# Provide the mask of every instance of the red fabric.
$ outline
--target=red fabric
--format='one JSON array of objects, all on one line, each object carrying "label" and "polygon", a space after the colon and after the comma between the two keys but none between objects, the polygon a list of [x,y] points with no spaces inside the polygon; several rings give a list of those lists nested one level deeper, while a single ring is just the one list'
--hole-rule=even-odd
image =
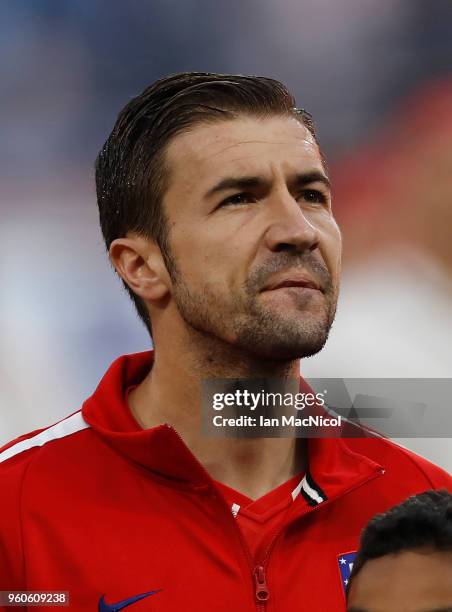
[{"label": "red fabric", "polygon": [[[271,544],[274,535],[284,523],[286,513],[294,501],[291,494],[302,479],[303,474],[298,474],[278,487],[256,500],[250,498],[220,482],[214,481],[231,509],[234,503],[241,506],[235,517],[255,564],[259,565],[259,560],[265,557],[266,552]],[[297,495],[296,502],[301,502]]]},{"label": "red fabric", "polygon": [[[113,363],[96,390],[80,410],[53,427],[23,436],[0,449],[0,590],[69,590],[72,611],[109,610],[100,604],[102,596],[109,605],[158,588],[159,592],[129,605],[131,611],[212,612],[274,612],[305,609],[314,612],[344,611],[344,597],[337,556],[357,548],[360,531],[370,518],[411,495],[427,489],[445,487],[452,491],[452,479],[443,471],[418,456],[383,439],[311,439],[308,444],[309,475],[321,489],[326,499],[313,507],[301,496],[288,507],[279,530],[264,556],[252,561],[228,504],[209,475],[172,428],[166,425],[140,431],[125,402],[127,388],[140,382],[152,366],[152,353],[120,357]],[[254,572],[257,563],[261,578],[264,573],[270,597],[264,604],[256,599]],[[55,439],[55,432],[75,427],[73,432]]]}]

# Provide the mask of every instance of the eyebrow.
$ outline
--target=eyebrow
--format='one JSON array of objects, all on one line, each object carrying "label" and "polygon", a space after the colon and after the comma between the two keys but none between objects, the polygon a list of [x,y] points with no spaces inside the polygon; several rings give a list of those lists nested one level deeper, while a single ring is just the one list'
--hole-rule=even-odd
[{"label": "eyebrow", "polygon": [[[217,193],[230,189],[239,189],[237,190],[251,189],[269,185],[269,181],[263,177],[255,176],[243,176],[239,177],[227,177],[221,180],[206,192],[205,197],[208,198]],[[331,189],[331,185],[330,181],[326,175],[320,171],[316,170],[303,173],[297,173],[290,181],[292,185],[299,188],[315,182],[320,182],[324,184],[326,188]]]}]

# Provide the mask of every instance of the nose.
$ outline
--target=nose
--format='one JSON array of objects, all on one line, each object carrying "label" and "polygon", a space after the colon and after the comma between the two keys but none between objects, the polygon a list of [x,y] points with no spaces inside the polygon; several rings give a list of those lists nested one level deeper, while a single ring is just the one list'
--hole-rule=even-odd
[{"label": "nose", "polygon": [[291,251],[313,251],[319,246],[319,232],[317,227],[310,221],[301,208],[300,203],[296,201],[288,191],[274,195],[271,208],[272,217],[265,236],[267,246],[272,252]]}]

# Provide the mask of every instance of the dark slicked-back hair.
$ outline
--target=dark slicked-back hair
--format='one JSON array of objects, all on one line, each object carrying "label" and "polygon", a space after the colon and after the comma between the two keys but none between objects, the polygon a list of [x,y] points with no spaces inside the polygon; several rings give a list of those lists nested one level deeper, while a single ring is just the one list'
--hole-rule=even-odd
[{"label": "dark slicked-back hair", "polygon": [[[171,265],[166,218],[162,206],[162,198],[168,186],[168,171],[165,165],[164,154],[167,146],[172,138],[198,124],[232,119],[242,115],[261,117],[276,115],[289,115],[297,117],[307,128],[316,139],[312,118],[308,112],[295,108],[295,99],[283,84],[273,79],[263,77],[192,72],[177,74],[157,81],[128,103],[119,114],[115,125],[96,161],[96,185],[101,227],[107,249],[116,238],[123,237],[130,231],[156,241],[171,273]],[[127,290],[135,305],[139,315],[152,337],[151,323],[147,307],[141,299],[124,283]]]},{"label": "dark slicked-back hair", "polygon": [[452,552],[452,494],[445,490],[432,490],[410,497],[402,503],[392,508],[385,513],[376,515],[368,524],[361,534],[360,548],[354,562],[352,574],[348,583],[347,594],[354,579],[367,561],[388,555],[416,549],[431,549],[447,552]]}]

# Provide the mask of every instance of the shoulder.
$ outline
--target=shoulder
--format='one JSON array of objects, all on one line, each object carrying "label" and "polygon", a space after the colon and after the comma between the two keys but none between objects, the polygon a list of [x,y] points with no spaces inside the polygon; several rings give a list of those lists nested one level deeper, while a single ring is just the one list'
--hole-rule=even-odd
[{"label": "shoulder", "polygon": [[396,481],[399,479],[410,480],[414,485],[425,486],[429,488],[446,488],[452,492],[452,476],[445,470],[434,464],[425,458],[404,447],[386,438],[379,437],[377,438],[351,438],[344,441],[350,450],[366,456],[384,467],[386,474]]},{"label": "shoulder", "polygon": [[59,458],[62,449],[70,438],[74,439],[74,434],[88,427],[79,411],[48,427],[32,431],[13,440],[0,448],[0,488],[2,502],[0,506],[0,589],[23,589],[25,585],[24,553],[22,539],[22,524],[24,491],[30,469],[41,463],[40,459],[43,455],[47,455],[54,470],[58,470]]},{"label": "shoulder", "polygon": [[4,479],[9,475],[14,474],[18,475],[24,472],[30,464],[39,456],[43,449],[54,448],[57,441],[61,442],[76,433],[89,427],[82,416],[81,410],[78,411],[47,427],[35,430],[27,433],[9,442],[0,448],[0,479]]}]

